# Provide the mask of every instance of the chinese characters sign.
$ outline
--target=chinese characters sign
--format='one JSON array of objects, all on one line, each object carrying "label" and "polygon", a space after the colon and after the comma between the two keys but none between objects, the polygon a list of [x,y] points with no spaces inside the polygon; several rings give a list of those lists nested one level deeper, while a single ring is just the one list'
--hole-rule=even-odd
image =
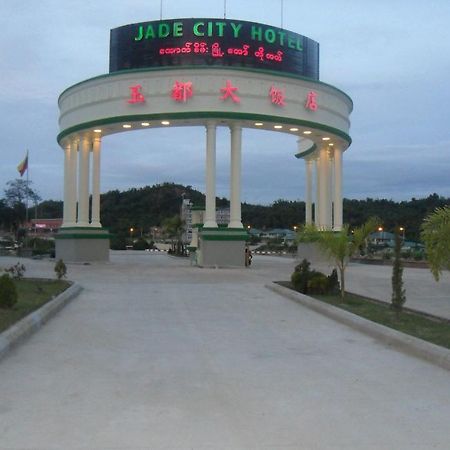
[{"label": "chinese characters sign", "polygon": [[131,104],[139,103],[143,103],[145,102],[145,98],[143,94],[141,92],[142,86],[140,85],[134,85],[136,86],[131,86],[129,87],[130,91],[130,97],[127,101]]},{"label": "chinese characters sign", "polygon": [[[175,102],[186,103],[194,94],[194,89],[192,81],[182,81],[176,80],[171,89],[170,96]],[[240,103],[241,99],[238,95],[239,88],[233,84],[231,80],[226,80],[225,85],[219,88],[220,94],[219,99],[226,102],[228,99],[234,103]],[[286,94],[284,88],[277,87],[272,84],[268,92],[268,98],[273,105],[283,108],[286,104]],[[139,84],[130,86],[129,85],[130,95],[126,102],[130,104],[144,103],[146,99],[143,93],[141,92],[142,86]],[[306,97],[304,108],[314,112],[319,108],[317,103],[318,95],[315,91],[309,91]]]},{"label": "chinese characters sign", "polygon": [[287,72],[317,80],[319,79],[319,48],[318,43],[304,36],[279,28],[257,23],[224,19],[175,19],[169,20],[138,23],[124,26],[111,30],[110,49],[110,72],[150,67],[177,66],[234,66]]}]

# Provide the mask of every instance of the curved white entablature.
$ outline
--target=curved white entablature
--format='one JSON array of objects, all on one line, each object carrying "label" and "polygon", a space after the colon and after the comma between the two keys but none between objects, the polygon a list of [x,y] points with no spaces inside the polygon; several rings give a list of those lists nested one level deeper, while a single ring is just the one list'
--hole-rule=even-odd
[{"label": "curved white entablature", "polygon": [[136,70],[119,72],[90,79],[77,84],[64,91],[59,99],[60,114],[58,142],[63,146],[65,141],[81,135],[104,135],[133,130],[169,126],[186,126],[205,125],[206,121],[213,119],[220,125],[229,126],[237,121],[244,128],[263,129],[287,133],[306,138],[313,144],[307,150],[331,144],[344,150],[352,143],[348,134],[350,125],[349,116],[352,110],[352,100],[341,91],[327,84],[290,75],[246,69],[200,68],[189,68]]}]

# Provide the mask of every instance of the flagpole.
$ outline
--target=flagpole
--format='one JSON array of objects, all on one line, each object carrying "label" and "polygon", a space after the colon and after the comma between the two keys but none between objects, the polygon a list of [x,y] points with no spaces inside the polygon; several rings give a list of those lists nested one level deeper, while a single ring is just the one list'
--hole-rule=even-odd
[{"label": "flagpole", "polygon": [[[26,155],[27,161],[27,168],[26,173],[27,171],[26,186],[27,186],[26,191],[26,227],[28,227],[28,202],[29,196],[28,198],[29,190],[29,152],[27,149],[27,157]],[[26,228],[27,230],[29,229],[27,228]]]}]

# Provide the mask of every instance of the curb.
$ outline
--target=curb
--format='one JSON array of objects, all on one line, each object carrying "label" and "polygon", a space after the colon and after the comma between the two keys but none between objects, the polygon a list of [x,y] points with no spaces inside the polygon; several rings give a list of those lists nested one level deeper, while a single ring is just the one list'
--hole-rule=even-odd
[{"label": "curb", "polygon": [[26,339],[40,328],[52,317],[70,301],[78,295],[82,289],[81,285],[73,284],[54,299],[48,302],[41,307],[18,322],[0,334],[0,360],[11,350]]},{"label": "curb", "polygon": [[437,345],[392,329],[333,306],[314,299],[305,295],[274,283],[265,284],[265,287],[274,292],[309,308],[330,318],[368,335],[380,341],[384,344],[397,350],[412,356],[419,358],[450,371],[450,350]]}]

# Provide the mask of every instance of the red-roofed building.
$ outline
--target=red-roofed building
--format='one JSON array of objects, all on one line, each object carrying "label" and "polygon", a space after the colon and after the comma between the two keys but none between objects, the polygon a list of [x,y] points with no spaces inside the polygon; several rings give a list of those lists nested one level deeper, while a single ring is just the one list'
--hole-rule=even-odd
[{"label": "red-roofed building", "polygon": [[62,225],[63,219],[61,218],[57,218],[55,219],[32,219],[30,220],[28,228],[31,234],[36,235],[47,235],[51,234],[51,235],[55,234]]}]

